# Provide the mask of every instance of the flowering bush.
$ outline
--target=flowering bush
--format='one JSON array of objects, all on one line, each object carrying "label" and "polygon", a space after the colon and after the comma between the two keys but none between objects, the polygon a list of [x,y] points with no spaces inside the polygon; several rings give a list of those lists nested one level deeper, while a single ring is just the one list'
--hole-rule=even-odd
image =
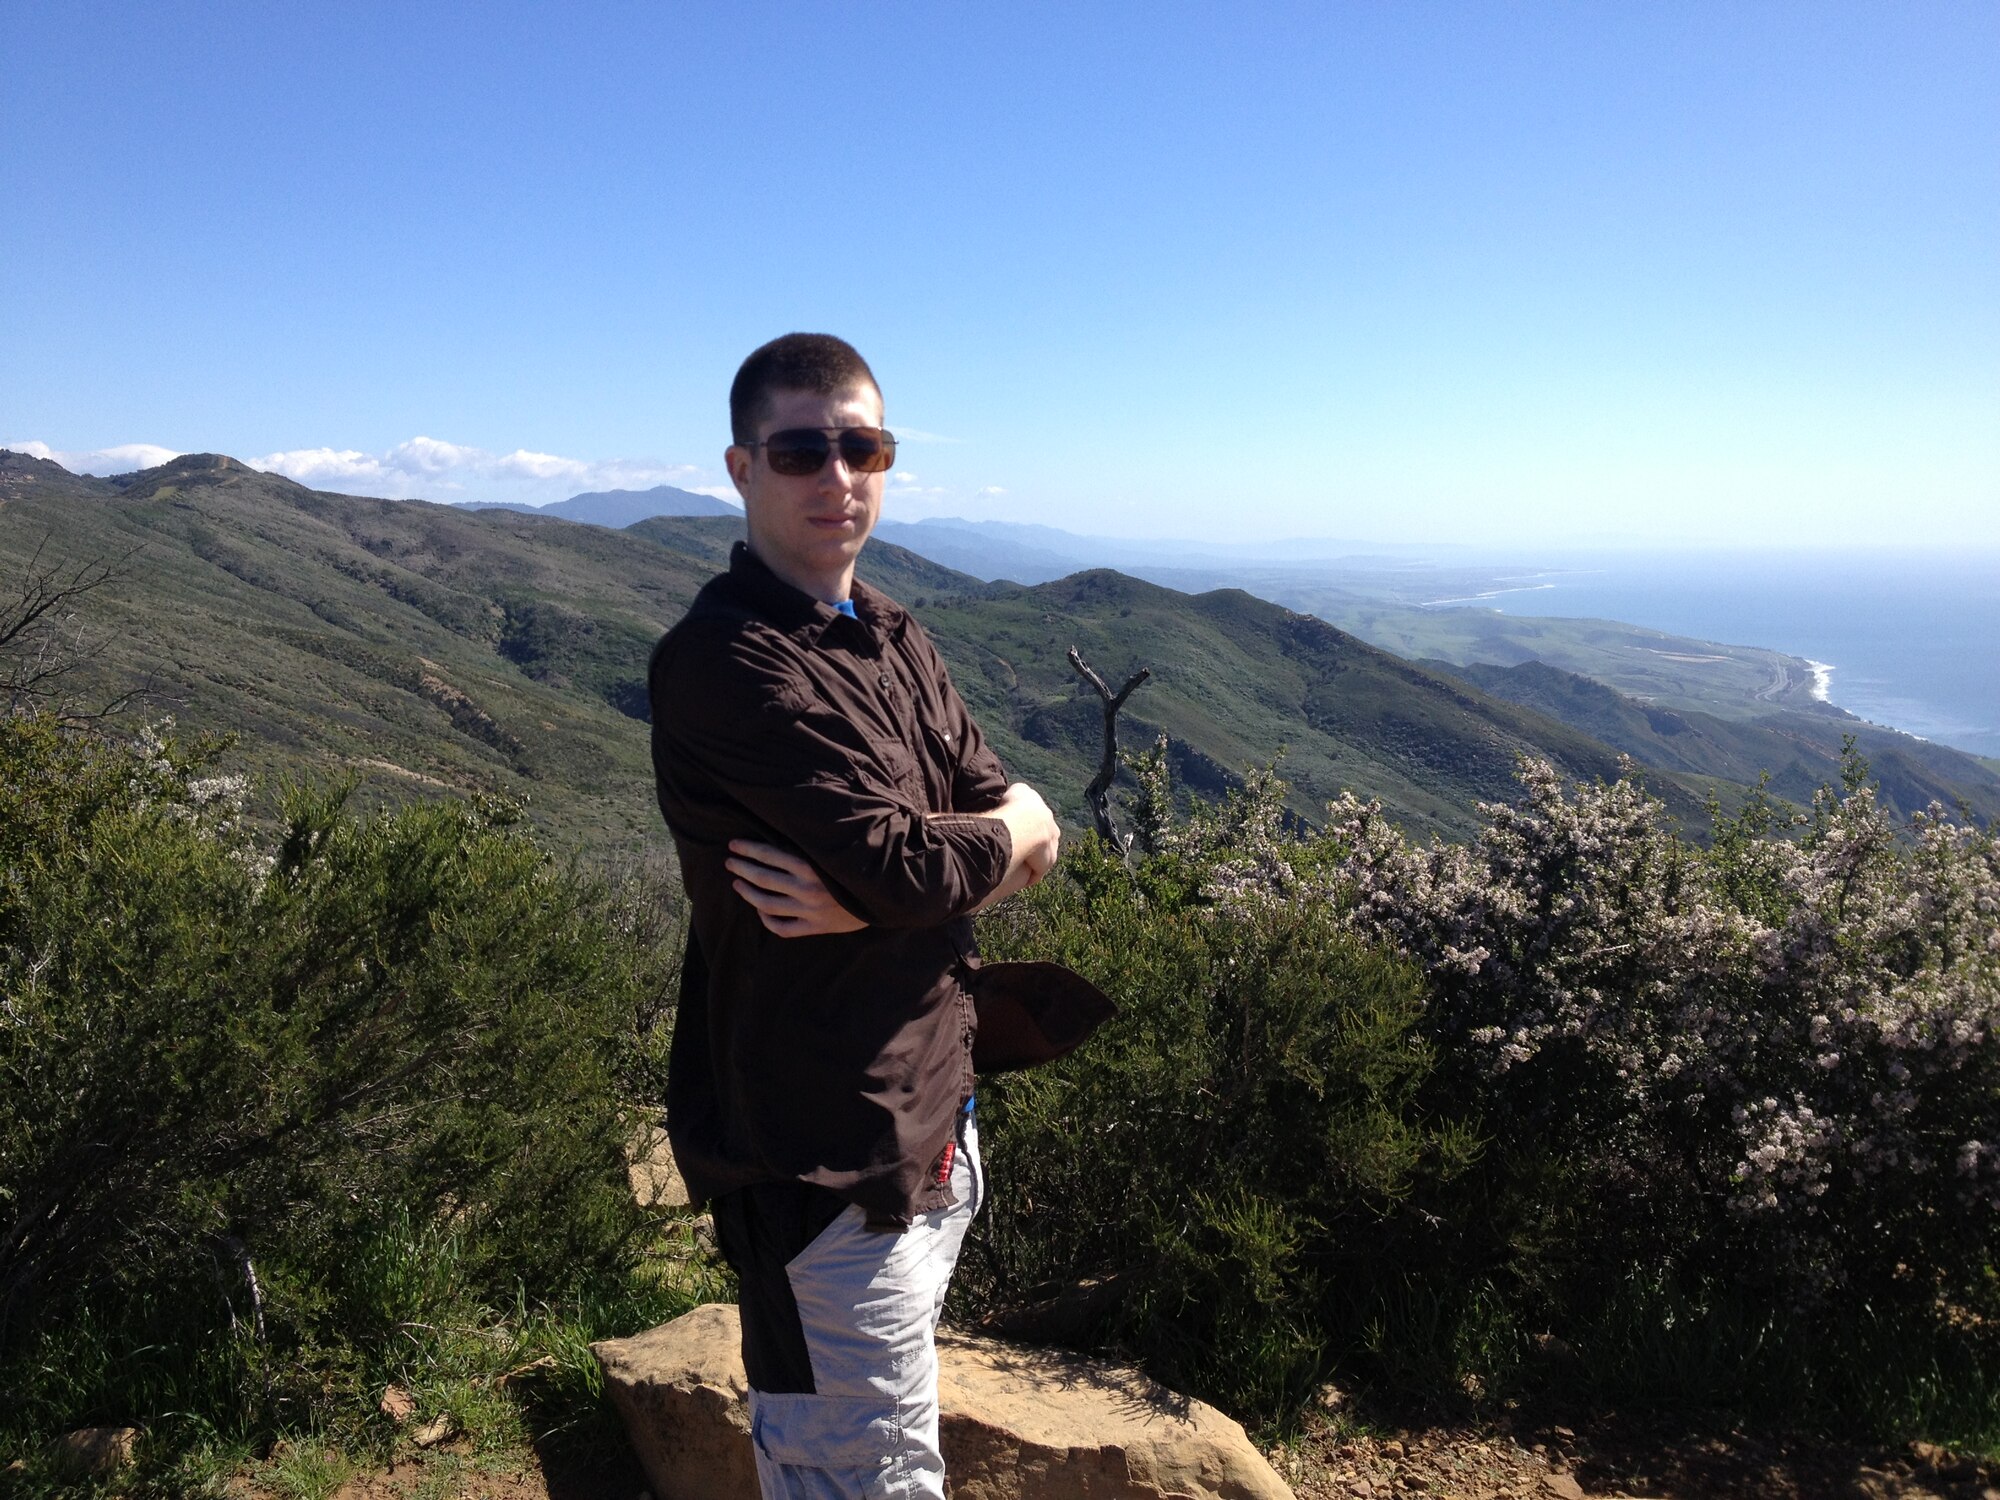
[{"label": "flowering bush", "polygon": [[1420,960],[1435,985],[1427,1029],[1446,1047],[1448,1082],[1483,1101],[1493,1130],[1527,1132],[1587,1166],[1599,1216],[1645,1235],[1676,1229],[1699,1270],[1782,1279],[1796,1293],[1881,1288],[1900,1277],[1955,1294],[1982,1282],[2000,1227],[2000,856],[1992,837],[1930,809],[1901,841],[1853,762],[1843,792],[1821,791],[1810,814],[1783,821],[1760,797],[1701,851],[1674,836],[1635,776],[1566,793],[1551,766],[1525,762],[1520,804],[1484,807],[1488,827],[1471,845],[1415,847],[1351,795],[1333,807],[1327,835],[1343,852],[1287,899],[1331,901],[1354,928]]},{"label": "flowering bush", "polygon": [[[1615,783],[1566,787],[1548,764],[1524,761],[1517,801],[1483,807],[1485,829],[1471,843],[1415,845],[1371,804],[1344,796],[1318,831],[1295,824],[1269,771],[1217,806],[1178,811],[1158,747],[1135,760],[1134,856],[1083,850],[990,932],[1005,949],[1062,955],[1116,990],[1128,1013],[1064,1069],[995,1087],[996,1176],[1064,1208],[1050,1217],[996,1199],[988,1248],[998,1266],[1057,1279],[1119,1274],[1129,1315],[1107,1332],[1241,1407],[1274,1411],[1281,1392],[1244,1374],[1244,1352],[1286,1350],[1294,1378],[1354,1356],[1425,1389],[1528,1370],[1553,1331],[1594,1386],[1870,1422],[1884,1431],[1995,1433],[2000,1227],[2000,856],[1993,837],[1932,808],[1899,831],[1876,803],[1859,760],[1803,814],[1756,795],[1702,847],[1675,834],[1632,768]],[[1242,1086],[1262,1068],[1279,1080],[1358,1004],[1376,1020],[1368,1045],[1322,1054],[1286,1088]],[[1367,951],[1414,963],[1423,988],[1388,1010],[1353,981]],[[1373,1079],[1371,1131],[1331,1144],[1319,1110]],[[1238,1038],[1275,1034],[1298,1042],[1246,1052]],[[1359,1195],[1371,1158],[1396,1168]]]}]

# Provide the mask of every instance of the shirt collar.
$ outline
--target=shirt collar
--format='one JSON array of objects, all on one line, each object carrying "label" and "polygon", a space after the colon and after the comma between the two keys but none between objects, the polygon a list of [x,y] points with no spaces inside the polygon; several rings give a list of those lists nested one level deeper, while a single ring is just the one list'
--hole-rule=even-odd
[{"label": "shirt collar", "polygon": [[[733,586],[753,609],[784,631],[816,645],[827,629],[848,616],[778,577],[741,539],[733,544],[728,575]],[[901,635],[908,617],[900,605],[857,578],[852,585],[851,601],[855,610],[852,621],[889,640]]]}]

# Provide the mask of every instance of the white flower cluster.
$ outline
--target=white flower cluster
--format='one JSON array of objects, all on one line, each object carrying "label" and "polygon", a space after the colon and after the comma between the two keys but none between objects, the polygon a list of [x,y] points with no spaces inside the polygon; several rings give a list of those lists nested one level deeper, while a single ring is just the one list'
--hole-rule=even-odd
[{"label": "white flower cluster", "polygon": [[175,722],[171,716],[141,727],[134,739],[135,754],[128,773],[138,809],[151,809],[170,821],[188,824],[207,837],[230,847],[231,854],[261,881],[275,863],[270,855],[251,846],[245,815],[251,781],[243,774],[195,775],[202,756],[190,757],[174,734]]},{"label": "white flower cluster", "polygon": [[1618,782],[1567,789],[1553,765],[1523,761],[1518,802],[1481,806],[1487,827],[1471,844],[1412,844],[1373,804],[1343,796],[1320,837],[1289,837],[1274,777],[1179,828],[1141,825],[1150,847],[1207,859],[1215,874],[1205,891],[1221,913],[1296,901],[1330,902],[1354,929],[1417,960],[1433,981],[1429,1028],[1445,1067],[1458,1069],[1491,1109],[1493,1129],[1531,1128],[1592,1158],[1609,1178],[1675,1188],[1824,1266],[1815,1245],[1941,1234],[1974,1246],[2000,1239],[2000,853],[1991,834],[1965,826],[1935,806],[1899,832],[1852,766],[1846,792],[1823,791],[1809,813],[1784,818],[1759,796],[1703,849],[1673,834],[1631,766]]},{"label": "white flower cluster", "polygon": [[[1901,837],[1857,774],[1844,795],[1823,790],[1809,816],[1780,821],[1760,801],[1741,819],[1720,821],[1715,847],[1703,851],[1663,830],[1662,810],[1633,777],[1567,792],[1553,766],[1534,760],[1521,766],[1522,801],[1482,809],[1489,826],[1472,845],[1414,847],[1382,818],[1379,807],[1347,798],[1333,807],[1330,836],[1345,847],[1316,894],[1340,902],[1353,925],[1420,960],[1438,986],[1437,1034],[1472,1048],[1489,1080],[1522,1074],[1519,1104],[1573,1100],[1579,1127],[1692,1173],[1740,1214],[1778,1216],[1804,1230],[1811,1219],[1947,1215],[1979,1235],[2000,1227],[2000,1106],[2000,859],[1993,838],[1930,808]],[[1836,1183],[1851,1191],[1836,1211],[1827,1201]]]}]

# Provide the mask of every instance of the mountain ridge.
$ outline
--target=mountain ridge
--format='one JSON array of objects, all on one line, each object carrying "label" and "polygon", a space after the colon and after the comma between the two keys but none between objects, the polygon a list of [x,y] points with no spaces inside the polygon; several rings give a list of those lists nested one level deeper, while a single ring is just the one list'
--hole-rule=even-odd
[{"label": "mountain ridge", "polygon": [[[319,492],[217,455],[190,455],[114,482],[81,479],[43,461],[0,457],[0,559],[16,568],[40,546],[51,559],[133,555],[132,572],[115,595],[92,596],[87,621],[102,649],[85,680],[100,685],[146,680],[188,728],[239,733],[241,759],[265,780],[301,773],[353,778],[364,802],[391,802],[438,790],[525,799],[536,822],[599,853],[661,845],[647,758],[645,663],[651,647],[742,535],[739,517],[655,518],[623,531],[514,513]],[[1280,753],[1302,817],[1344,787],[1381,798],[1395,819],[1414,829],[1461,837],[1477,826],[1473,803],[1510,795],[1516,757],[1538,753],[1585,780],[1618,775],[1619,751],[1558,719],[1432,667],[1394,657],[1311,616],[1229,589],[1193,596],[1106,569],[1031,587],[985,583],[884,542],[871,542],[860,571],[909,605],[937,642],[967,699],[1014,774],[1048,788],[1069,819],[1082,820],[1081,788],[1098,761],[1099,708],[1064,659],[1070,645],[1110,676],[1147,665],[1155,676],[1130,702],[1120,728],[1129,749],[1164,731],[1185,785],[1212,795]],[[1648,776],[1682,822],[1698,827],[1707,794],[1740,801],[1742,785],[1676,770]]]},{"label": "mountain ridge", "polygon": [[741,509],[715,497],[663,484],[644,490],[614,490],[582,493],[540,507],[522,502],[462,501],[462,508],[473,510],[503,509],[619,529],[656,516],[741,516]]}]

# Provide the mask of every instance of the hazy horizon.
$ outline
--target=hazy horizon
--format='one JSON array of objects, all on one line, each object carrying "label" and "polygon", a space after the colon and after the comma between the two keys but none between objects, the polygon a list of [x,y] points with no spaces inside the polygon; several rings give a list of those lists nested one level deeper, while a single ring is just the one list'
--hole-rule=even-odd
[{"label": "hazy horizon", "polygon": [[[1857,555],[1919,558],[2000,557],[2000,537],[1983,543],[1881,541],[1817,542],[1809,540],[1761,541],[1690,537],[1670,540],[1632,536],[1571,536],[1541,544],[1525,541],[1494,542],[1426,541],[1394,536],[1362,537],[1330,532],[1245,537],[1186,533],[1085,531],[1001,515],[978,517],[944,514],[911,518],[898,515],[885,505],[881,520],[893,522],[1035,527],[1084,541],[1201,546],[1232,550],[1303,545],[1331,548],[1460,554],[1498,566],[1558,558],[1573,560],[1600,553],[1658,556],[1721,555]],[[715,486],[696,490],[664,480],[648,484],[607,484],[599,490],[580,490],[529,500],[382,494],[330,484],[314,484],[310,487],[367,498],[472,506],[515,503],[545,509],[581,495],[606,492],[642,493],[661,486],[709,496],[741,509],[740,498]],[[52,460],[85,477],[111,479],[186,455],[166,450],[151,450],[145,460],[92,469],[73,468],[65,459],[92,457],[51,452],[43,443],[0,443],[0,448]],[[1307,562],[1342,560],[1333,553],[1301,559],[1290,553],[1273,554],[1278,560]]]}]

